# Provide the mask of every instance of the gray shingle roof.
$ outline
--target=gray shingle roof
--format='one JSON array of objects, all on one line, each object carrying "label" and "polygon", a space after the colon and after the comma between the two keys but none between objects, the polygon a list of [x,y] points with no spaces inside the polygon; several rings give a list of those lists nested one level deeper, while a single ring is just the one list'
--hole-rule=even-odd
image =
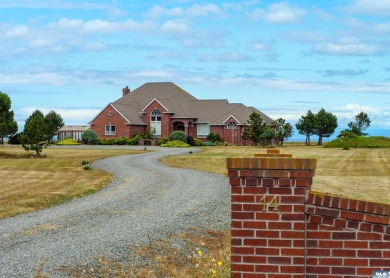
[{"label": "gray shingle roof", "polygon": [[222,125],[230,116],[234,116],[242,125],[249,119],[249,115],[254,111],[260,113],[266,123],[270,124],[273,120],[252,106],[251,108],[239,103],[230,103],[226,100],[221,99],[217,100],[199,100],[187,92],[171,82],[158,82],[154,83],[147,83],[115,101],[111,104],[128,120],[129,124],[138,125],[143,125],[147,124],[143,121],[141,112],[156,98],[168,111],[168,113],[172,113],[172,117],[177,118],[194,118],[197,123],[208,123],[212,125]]}]

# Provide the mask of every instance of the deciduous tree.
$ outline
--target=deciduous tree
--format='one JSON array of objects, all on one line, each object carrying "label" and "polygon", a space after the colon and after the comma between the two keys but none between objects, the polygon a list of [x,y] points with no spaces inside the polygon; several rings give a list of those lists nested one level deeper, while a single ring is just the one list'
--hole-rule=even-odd
[{"label": "deciduous tree", "polygon": [[22,133],[21,138],[22,147],[27,151],[31,150],[35,151],[37,156],[40,156],[43,148],[48,146],[47,129],[44,116],[42,112],[36,109],[28,118],[25,123],[24,129]]},{"label": "deciduous tree", "polygon": [[10,97],[6,94],[0,91],[0,143],[3,144],[3,138],[6,137],[10,136],[16,133],[18,129],[18,127],[17,123],[14,119],[14,113],[11,109],[11,101]]}]

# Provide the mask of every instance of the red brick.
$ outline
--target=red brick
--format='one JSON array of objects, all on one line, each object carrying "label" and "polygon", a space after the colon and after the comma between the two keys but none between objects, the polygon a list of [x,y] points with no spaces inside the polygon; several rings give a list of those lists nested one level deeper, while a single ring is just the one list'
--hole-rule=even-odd
[{"label": "red brick", "polygon": [[315,248],[317,249],[308,249],[307,251],[307,255],[310,256],[326,257],[330,256],[330,249],[321,249]]},{"label": "red brick", "polygon": [[231,261],[232,263],[236,262],[240,263],[238,262],[242,262],[242,256],[235,255],[231,255]]},{"label": "red brick", "polygon": [[340,202],[340,198],[338,197],[333,196],[332,199],[331,204],[330,206],[334,208],[339,208]]},{"label": "red brick", "polygon": [[367,249],[368,247],[368,242],[366,241],[358,241],[355,240],[351,241],[344,241],[344,248],[348,248],[361,249]]},{"label": "red brick", "polygon": [[277,187],[273,188],[269,188],[268,190],[269,194],[282,195],[290,195],[292,194],[292,190],[291,188],[283,187]]},{"label": "red brick", "polygon": [[340,213],[340,211],[339,210],[331,209],[317,208],[315,212],[315,214],[320,215],[328,216],[333,217],[339,217]]},{"label": "red brick", "polygon": [[242,244],[242,239],[240,238],[231,238],[231,245],[241,246]]},{"label": "red brick", "polygon": [[361,212],[366,212],[366,208],[367,202],[363,201],[360,200],[358,203],[357,210]]},{"label": "red brick", "polygon": [[374,233],[362,232],[358,232],[358,234],[357,239],[360,240],[382,240],[382,235],[380,234]]},{"label": "red brick", "polygon": [[281,187],[290,187],[291,185],[291,181],[290,179],[286,179],[282,178],[278,180],[278,185]]},{"label": "red brick", "polygon": [[253,263],[257,264],[262,263],[260,264],[265,263],[266,263],[266,257],[262,256],[244,256],[243,259],[243,263]]},{"label": "red brick", "polygon": [[333,232],[332,235],[332,239],[344,239],[342,240],[349,239],[356,239],[356,232]]},{"label": "red brick", "polygon": [[[332,256],[347,257],[356,257],[356,250],[346,249],[348,250],[344,249],[333,249],[332,252]],[[360,255],[359,257],[361,257]]]},{"label": "red brick", "polygon": [[376,203],[371,202],[367,202],[366,212],[369,213],[375,213]]},{"label": "red brick", "polygon": [[248,239],[244,239],[244,246],[254,246],[256,247],[261,246],[265,246],[267,245],[267,241],[266,239],[252,238],[246,238]]},{"label": "red brick", "polygon": [[283,203],[295,203],[304,204],[305,200],[305,197],[303,196],[280,196],[280,202]]},{"label": "red brick", "polygon": [[244,184],[244,185],[249,186],[257,186],[258,184],[258,179],[256,178],[246,178]]},{"label": "red brick", "polygon": [[306,269],[306,273],[311,273],[322,274],[320,273],[328,274],[330,273],[330,269],[329,267],[319,266],[307,266]]},{"label": "red brick", "polygon": [[360,228],[359,226],[360,230],[361,230],[370,232],[372,228],[372,225],[367,223],[360,223]]},{"label": "red brick", "polygon": [[301,239],[299,238],[304,238],[304,231],[282,231],[281,233],[281,237],[284,238],[288,238],[295,239],[293,238],[297,239],[295,238]]},{"label": "red brick", "polygon": [[234,177],[230,177],[229,180],[230,185],[235,186],[240,186],[241,184],[241,179],[239,178]]},{"label": "red brick", "polygon": [[282,170],[264,170],[264,177],[269,178],[288,178],[290,175],[290,171]]},{"label": "red brick", "polygon": [[259,220],[279,220],[279,216],[280,217],[278,213],[273,213],[261,212],[257,212],[256,215],[256,219]]},{"label": "red brick", "polygon": [[293,178],[312,178],[313,176],[313,172],[311,171],[299,170],[297,171],[291,171],[290,173],[290,177]]},{"label": "red brick", "polygon": [[343,219],[335,219],[335,221],[334,225],[338,227],[346,227],[347,221]]},{"label": "red brick", "polygon": [[234,237],[253,237],[255,233],[254,234],[254,230],[245,230],[241,229],[237,230],[238,229],[232,229],[231,232],[231,236]]},{"label": "red brick", "polygon": [[[304,266],[294,265],[282,265],[281,268],[281,272],[286,273],[302,273],[302,276],[304,272]],[[294,277],[296,277],[295,274]],[[299,277],[301,276],[296,276]],[[303,276],[302,277],[303,278]]]},{"label": "red brick", "polygon": [[244,221],[243,224],[243,228],[247,228],[260,229],[266,229],[266,227],[267,223],[262,221],[261,222],[259,221]]},{"label": "red brick", "polygon": [[256,248],[256,254],[259,255],[279,255],[279,249],[275,248],[270,248],[263,247],[259,248]]},{"label": "red brick", "polygon": [[280,231],[276,230],[259,230],[261,231],[256,231],[256,237],[261,238],[280,238]]},{"label": "red brick", "polygon": [[255,196],[251,195],[232,195],[231,198],[231,202],[234,203],[246,203],[255,202]]},{"label": "red brick", "polygon": [[242,254],[254,254],[254,249],[255,251],[254,247],[242,247],[232,246],[231,249],[231,253],[235,255]]},{"label": "red brick", "polygon": [[254,265],[250,264],[239,264],[235,263],[237,264],[232,264],[231,266],[231,270],[234,271],[252,272],[254,272]]},{"label": "red brick", "polygon": [[274,179],[267,178],[265,179],[260,180],[262,181],[261,185],[267,187],[272,187],[276,184],[275,183]]},{"label": "red brick", "polygon": [[319,247],[324,248],[343,248],[343,241],[326,240],[319,240]]},{"label": "red brick", "polygon": [[272,276],[268,273],[279,273],[279,266],[273,265],[257,265],[255,268],[256,273],[267,273],[268,278],[269,278]]},{"label": "red brick", "polygon": [[251,212],[233,212],[231,213],[231,217],[233,220],[246,219],[251,219],[253,220],[255,216],[255,213]]},{"label": "red brick", "polygon": [[242,187],[231,187],[231,194],[233,195],[238,194],[242,194]]},{"label": "red brick", "polygon": [[325,231],[307,231],[307,237],[311,239],[330,239],[331,237],[331,232]]},{"label": "red brick", "polygon": [[356,212],[342,211],[340,213],[340,218],[351,220],[355,220],[362,221],[364,218],[364,214]]},{"label": "red brick", "polygon": [[286,212],[292,212],[293,210],[293,205],[279,205],[279,206],[278,210],[283,213]]},{"label": "red brick", "polygon": [[279,229],[284,230],[293,228],[292,227],[292,223],[290,222],[268,222],[268,229]]},{"label": "red brick", "polygon": [[390,259],[370,259],[370,266],[380,267],[384,267],[389,268],[390,266]]},{"label": "red brick", "polygon": [[360,228],[359,227],[359,223],[361,222],[355,221],[351,221],[353,220],[349,221],[348,220],[347,227],[347,228],[356,229]]},{"label": "red brick", "polygon": [[291,257],[288,257],[279,256],[275,257],[268,257],[268,260],[267,260],[269,264],[291,264]]},{"label": "red brick", "polygon": [[302,258],[305,254],[305,252],[304,248],[282,248],[281,251],[281,255],[287,256],[291,256],[293,257],[298,256],[302,256]]},{"label": "red brick", "polygon": [[382,252],[377,250],[358,250],[358,257],[361,258],[381,258],[382,256]]},{"label": "red brick", "polygon": [[322,224],[325,225],[334,226],[334,221],[335,219],[331,217],[328,217],[324,216],[322,220]]},{"label": "red brick", "polygon": [[376,232],[380,233],[384,233],[385,229],[386,228],[382,225],[374,224],[373,227],[373,231]]},{"label": "red brick", "polygon": [[349,202],[349,200],[345,198],[342,198],[340,204],[340,209],[348,210]]},{"label": "red brick", "polygon": [[343,262],[341,258],[321,258],[320,261],[320,265],[325,266],[336,266],[343,265]]},{"label": "red brick", "polygon": [[246,211],[262,211],[263,207],[263,205],[261,204],[257,204],[251,203],[253,204],[243,204],[243,209],[241,210]]},{"label": "red brick", "polygon": [[282,214],[282,220],[303,220],[301,221],[305,220],[305,215],[302,213],[284,213],[286,214]]},{"label": "red brick", "polygon": [[319,240],[317,240],[307,239],[307,247],[318,247],[319,245]]},{"label": "red brick", "polygon": [[365,222],[378,223],[387,225],[390,224],[389,221],[390,218],[385,216],[381,216],[366,214],[364,218]]},{"label": "red brick", "polygon": [[305,245],[305,241],[303,238],[302,240],[298,239],[293,239],[293,246],[296,247],[304,247]]},{"label": "red brick", "polygon": [[268,242],[268,246],[279,247],[291,247],[291,240],[272,239],[269,239]]},{"label": "red brick", "polygon": [[344,265],[349,266],[360,266],[358,267],[364,266],[368,266],[368,259],[353,258],[353,259],[346,258],[345,260],[344,258]]},{"label": "red brick", "polygon": [[390,248],[390,241],[386,242],[370,242],[370,249],[385,249],[389,250]]},{"label": "red brick", "polygon": [[231,228],[242,228],[242,225],[243,221],[239,221],[233,220],[231,222]]},{"label": "red brick", "polygon": [[242,204],[240,203],[236,204],[238,203],[232,203],[231,206],[231,211],[236,211],[241,212],[242,210]]},{"label": "red brick", "polygon": [[356,200],[354,200],[350,199],[349,201],[349,205],[348,209],[354,211],[358,210],[357,209],[357,205],[358,201]]},{"label": "red brick", "polygon": [[297,179],[295,182],[295,186],[300,187],[306,187],[311,185],[312,183],[312,181],[308,179]]},{"label": "red brick", "polygon": [[266,194],[267,192],[267,188],[261,187],[244,187],[243,190],[243,194],[247,194],[258,195]]},{"label": "red brick", "polygon": [[334,274],[356,274],[356,269],[353,267],[348,267],[342,266],[344,267],[331,267],[331,273]]},{"label": "red brick", "polygon": [[371,277],[372,274],[374,270],[378,270],[378,268],[372,268],[374,267],[368,268],[369,267],[365,268],[361,267],[357,269],[357,274],[360,275],[367,275],[364,277]]}]

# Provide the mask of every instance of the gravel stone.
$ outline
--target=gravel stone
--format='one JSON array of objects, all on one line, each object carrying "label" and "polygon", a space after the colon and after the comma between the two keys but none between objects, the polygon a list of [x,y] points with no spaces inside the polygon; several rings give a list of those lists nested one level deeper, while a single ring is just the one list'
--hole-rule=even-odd
[{"label": "gravel stone", "polygon": [[[69,277],[59,270],[64,266],[89,265],[96,257],[126,258],[129,248],[147,243],[151,240],[158,240],[191,227],[217,229],[227,229],[230,224],[230,188],[227,177],[193,170],[172,168],[164,165],[159,161],[163,156],[178,155],[199,151],[195,148],[161,148],[148,146],[148,150],[156,151],[138,155],[123,155],[97,161],[91,166],[113,172],[113,180],[107,187],[96,193],[85,197],[76,199],[52,208],[0,220],[0,277],[33,277],[35,271],[41,264],[44,273],[51,277]],[[96,148],[145,149],[140,146],[92,146]]]}]

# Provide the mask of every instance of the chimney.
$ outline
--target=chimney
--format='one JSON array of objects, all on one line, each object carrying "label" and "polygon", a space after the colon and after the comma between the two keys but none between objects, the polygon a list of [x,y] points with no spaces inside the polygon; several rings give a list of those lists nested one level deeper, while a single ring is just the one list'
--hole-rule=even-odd
[{"label": "chimney", "polygon": [[124,96],[130,93],[130,90],[127,85],[126,87],[122,89],[123,96]]}]

